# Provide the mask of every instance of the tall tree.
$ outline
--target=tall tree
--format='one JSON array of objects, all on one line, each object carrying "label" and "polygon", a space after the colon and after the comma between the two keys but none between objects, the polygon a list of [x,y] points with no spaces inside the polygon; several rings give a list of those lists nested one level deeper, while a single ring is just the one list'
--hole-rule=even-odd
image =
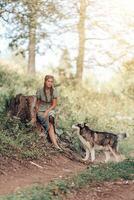
[{"label": "tall tree", "polygon": [[27,2],[27,6],[29,13],[28,20],[29,18],[28,29],[29,30],[28,33],[29,40],[28,49],[29,54],[28,61],[28,73],[35,73],[35,65],[36,49],[36,35],[37,23],[37,19],[39,7],[38,1],[34,0],[30,2],[30,1]]},{"label": "tall tree", "polygon": [[60,77],[63,79],[68,78],[70,78],[72,75],[71,71],[72,67],[70,60],[70,56],[68,50],[69,49],[63,49],[63,50],[59,63],[59,67],[58,68]]},{"label": "tall tree", "polygon": [[[76,70],[76,77],[78,80],[82,80],[84,66],[85,58],[85,52],[86,34],[86,27],[87,13],[87,9],[89,4],[88,0],[63,0],[64,4],[63,11],[65,16],[66,16],[64,20],[61,23],[59,22],[62,34],[66,33],[75,34],[75,42],[76,46],[72,48],[75,48],[75,52],[77,55],[75,56]],[[62,42],[62,47],[60,48],[66,48]]]},{"label": "tall tree", "polygon": [[87,8],[86,1],[87,0],[80,0],[80,6],[79,17],[79,21],[77,26],[78,30],[78,36],[79,40],[78,49],[78,54],[76,62],[77,64],[76,63],[77,68],[76,77],[81,80],[82,80],[83,71],[84,65],[85,49],[85,43],[86,39],[85,30],[86,12],[86,6]]},{"label": "tall tree", "polygon": [[[133,12],[121,15],[120,10],[117,5],[115,0],[108,4],[107,5],[107,0],[98,1],[100,0],[93,1],[87,0],[63,0],[64,4],[63,8],[66,18],[65,23],[62,21],[60,25],[61,31],[67,33],[74,35],[75,33],[75,41],[70,45],[73,49],[72,52],[76,55],[72,56],[71,54],[71,58],[75,59],[76,65],[76,76],[78,80],[82,79],[83,73],[86,68],[100,67],[105,68],[109,67],[120,66],[120,62],[122,58],[126,58],[126,52],[131,52],[134,47],[132,40],[131,40],[133,28],[132,29],[133,17]],[[108,8],[111,14],[107,12]],[[66,42],[64,47],[66,49]],[[64,44],[62,43],[62,49]],[[130,38],[127,36],[130,35]],[[75,42],[75,46],[73,45]]]},{"label": "tall tree", "polygon": [[17,1],[11,0],[1,0],[0,6],[1,10],[0,12],[1,16],[0,16],[6,23],[7,21],[8,37],[11,39],[10,46],[11,47],[15,46],[17,48],[22,47],[27,54],[28,56],[28,65],[27,69],[28,73],[35,73],[35,61],[37,49],[37,45],[40,43],[41,39],[44,39],[48,36],[47,31],[44,24],[48,25],[50,21],[51,23],[57,20],[60,13],[55,5],[55,2],[52,0],[15,0]]}]

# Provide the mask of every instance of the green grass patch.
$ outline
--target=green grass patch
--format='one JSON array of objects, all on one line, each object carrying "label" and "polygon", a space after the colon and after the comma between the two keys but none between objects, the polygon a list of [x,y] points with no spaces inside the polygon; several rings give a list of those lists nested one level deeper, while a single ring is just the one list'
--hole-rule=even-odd
[{"label": "green grass patch", "polygon": [[45,155],[45,146],[39,135],[30,124],[26,124],[22,123],[17,119],[12,119],[3,114],[0,117],[0,154],[3,156],[14,158],[19,157],[17,158],[33,159],[37,159],[41,156]]},{"label": "green grass patch", "polygon": [[120,141],[119,151],[127,157],[129,157],[133,155],[134,158],[134,135],[131,135],[131,136],[121,142]]}]

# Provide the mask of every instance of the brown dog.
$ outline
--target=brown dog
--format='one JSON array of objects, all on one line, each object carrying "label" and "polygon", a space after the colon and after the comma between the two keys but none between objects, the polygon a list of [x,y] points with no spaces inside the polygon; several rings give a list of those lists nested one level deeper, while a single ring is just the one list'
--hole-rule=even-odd
[{"label": "brown dog", "polygon": [[77,130],[77,134],[80,140],[81,141],[86,152],[86,155],[84,159],[82,160],[86,161],[89,159],[89,155],[91,152],[91,161],[93,162],[95,159],[95,151],[96,149],[103,150],[105,154],[106,157],[105,162],[108,162],[110,158],[110,154],[111,152],[117,162],[119,161],[119,156],[117,152],[117,149],[118,141],[126,137],[127,137],[126,133],[121,134],[117,135],[112,133],[106,132],[102,132],[91,130],[85,123],[83,124],[77,124],[72,126],[73,129]]}]

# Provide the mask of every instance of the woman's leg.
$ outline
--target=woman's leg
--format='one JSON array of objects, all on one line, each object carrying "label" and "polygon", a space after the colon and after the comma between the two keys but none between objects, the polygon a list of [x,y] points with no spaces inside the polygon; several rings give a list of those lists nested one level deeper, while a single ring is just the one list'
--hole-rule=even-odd
[{"label": "woman's leg", "polygon": [[46,132],[47,134],[49,123],[49,121],[44,118],[43,113],[44,112],[39,112],[37,115],[37,121],[43,126],[44,130],[44,136],[45,134]]},{"label": "woman's leg", "polygon": [[54,114],[53,112],[49,113],[49,115],[48,119],[46,119],[43,117],[43,113],[39,112],[41,113],[38,113],[38,118],[39,122],[43,125],[45,131],[48,132],[48,133],[50,140],[54,145],[57,149],[61,149],[60,148],[57,142],[57,137],[55,133],[55,127]]},{"label": "woman's leg", "polygon": [[50,115],[49,118],[49,127],[48,131],[49,135],[50,138],[52,143],[53,143],[56,148],[60,149],[60,148],[57,142],[57,138],[55,132],[55,124],[54,117]]}]

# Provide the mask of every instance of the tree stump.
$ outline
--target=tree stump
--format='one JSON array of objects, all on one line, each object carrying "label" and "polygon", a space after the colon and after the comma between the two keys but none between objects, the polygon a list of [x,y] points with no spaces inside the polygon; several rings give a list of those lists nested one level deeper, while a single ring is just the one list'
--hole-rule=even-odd
[{"label": "tree stump", "polygon": [[21,122],[26,123],[31,121],[33,117],[35,119],[35,123],[34,126],[41,132],[44,128],[42,126],[37,120],[36,116],[37,112],[37,107],[36,98],[33,94],[33,96],[26,96],[22,94],[17,94],[16,96],[11,99],[7,106],[7,110],[10,117],[15,117],[19,119],[20,119]]}]

